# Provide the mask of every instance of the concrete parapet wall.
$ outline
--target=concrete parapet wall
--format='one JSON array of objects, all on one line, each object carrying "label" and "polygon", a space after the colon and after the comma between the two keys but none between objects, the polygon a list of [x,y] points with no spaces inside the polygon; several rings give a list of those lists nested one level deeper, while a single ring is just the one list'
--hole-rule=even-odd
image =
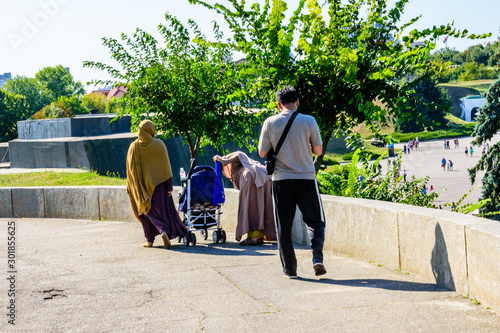
[{"label": "concrete parapet wall", "polygon": [[129,132],[130,128],[131,120],[130,116],[124,116],[113,121],[115,114],[101,114],[97,115],[83,115],[72,118],[66,118],[48,119],[17,121],[18,133],[18,138],[24,140],[35,140],[57,138],[96,136]]},{"label": "concrete parapet wall", "polygon": [[[500,312],[500,266],[497,261],[500,256],[500,222],[444,211],[377,201],[329,196],[322,196],[327,223],[325,249],[371,261],[389,268],[413,273],[423,277],[427,280],[476,299]],[[0,217],[68,218],[114,220],[137,222],[131,209],[129,199],[124,186],[112,186],[90,187],[60,187],[0,188]],[[232,232],[236,228],[239,192],[232,189],[226,189],[226,200],[221,218],[222,228]],[[307,229],[298,211],[292,234],[296,243],[308,245]],[[180,187],[173,187],[175,201]]]},{"label": "concrete parapet wall", "polygon": [[58,119],[27,120],[17,122],[18,136],[19,139],[27,140],[44,139],[50,138],[69,137],[71,136],[71,118],[60,118]]},{"label": "concrete parapet wall", "polygon": [[9,149],[8,143],[0,143],[0,163],[5,162],[10,162]]}]

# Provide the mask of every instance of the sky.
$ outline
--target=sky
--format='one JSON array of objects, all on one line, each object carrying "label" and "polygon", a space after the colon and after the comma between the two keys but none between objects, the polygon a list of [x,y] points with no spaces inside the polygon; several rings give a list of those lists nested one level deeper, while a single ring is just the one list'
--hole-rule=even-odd
[{"label": "sky", "polygon": [[[10,72],[12,76],[21,75],[33,77],[37,71],[48,66],[62,65],[69,68],[75,80],[83,82],[88,92],[98,88],[85,84],[94,79],[110,79],[105,72],[83,67],[82,62],[86,60],[103,62],[110,65],[114,65],[107,48],[102,45],[101,37],[119,38],[121,33],[132,34],[138,27],[157,37],[157,25],[165,22],[164,16],[167,11],[185,23],[190,18],[196,21],[205,35],[211,36],[212,21],[217,21],[224,28],[223,19],[215,13],[201,6],[190,5],[188,0],[124,0],[118,1],[92,0],[0,0],[0,74]],[[492,33],[491,37],[484,40],[472,40],[449,37],[446,46],[462,51],[472,45],[498,40],[500,24],[498,17],[500,11],[500,1],[486,0],[467,1],[463,0],[410,0],[406,7],[401,22],[407,22],[418,15],[423,16],[412,27],[419,29],[430,28],[454,22],[454,28],[465,29],[474,34]],[[295,9],[299,0],[288,0],[289,8]],[[444,43],[440,41],[437,45],[438,49],[444,47]],[[215,0],[204,0],[214,5]],[[248,5],[258,0],[247,0]],[[389,0],[389,4],[393,4],[396,0]],[[226,0],[217,1],[228,4]]]}]

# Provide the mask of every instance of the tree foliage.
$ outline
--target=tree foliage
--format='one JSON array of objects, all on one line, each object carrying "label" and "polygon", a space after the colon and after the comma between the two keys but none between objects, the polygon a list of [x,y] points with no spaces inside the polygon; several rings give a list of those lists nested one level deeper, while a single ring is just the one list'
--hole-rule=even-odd
[{"label": "tree foliage", "polygon": [[429,57],[430,60],[438,59],[442,61],[443,62],[449,62],[454,63],[454,60],[453,60],[456,56],[461,54],[462,53],[454,48],[450,48],[446,47],[435,51]]},{"label": "tree foliage", "polygon": [[[334,134],[339,136],[362,122],[375,133],[379,133],[380,128],[399,118],[408,116],[410,110],[405,110],[409,100],[414,98],[413,89],[421,80],[433,74],[434,65],[427,60],[430,51],[436,47],[435,41],[442,35],[475,38],[484,36],[468,35],[468,31],[457,31],[449,24],[422,30],[413,29],[404,35],[419,17],[401,25],[400,19],[408,0],[397,1],[393,8],[388,8],[387,0],[352,0],[348,1],[332,0],[325,1],[311,0],[300,0],[297,8],[287,21],[285,14],[288,8],[286,0],[266,0],[264,4],[254,3],[247,8],[244,1],[230,0],[232,8],[221,4],[212,5],[200,0],[190,0],[191,3],[200,4],[223,15],[234,36],[226,43],[235,50],[244,53],[252,73],[260,79],[249,86],[250,93],[263,99],[268,109],[275,109],[274,92],[288,83],[297,88],[300,99],[300,111],[315,116],[323,139],[323,154],[316,158],[315,165],[318,170],[329,140]],[[398,80],[425,68],[426,76],[404,82]],[[415,41],[424,41],[423,45],[414,46]]]},{"label": "tree foliage", "polygon": [[0,89],[0,142],[4,142],[12,140],[17,138],[17,120],[19,120],[19,116],[23,116],[25,110],[24,107],[24,97],[20,95],[5,91]]},{"label": "tree foliage", "polygon": [[46,106],[32,116],[33,119],[46,119],[67,118],[72,117],[76,115],[83,114],[87,114],[91,111],[85,107],[80,99],[76,96],[67,97],[65,96],[60,96],[57,100]]},{"label": "tree foliage", "polygon": [[492,69],[488,69],[484,64],[479,64],[475,62],[468,62],[460,66],[464,69],[460,70],[457,67],[458,81],[469,81],[483,79],[494,79],[498,77],[498,75]]},{"label": "tree foliage", "polygon": [[[195,23],[190,21],[190,29],[185,28],[175,17],[166,13],[166,25],[160,24],[157,29],[164,39],[164,47],[160,46],[157,40],[148,33],[138,29],[130,37],[122,34],[121,42],[111,38],[103,38],[103,44],[109,48],[112,58],[120,64],[121,70],[98,62],[86,61],[83,66],[105,70],[114,78],[127,87],[127,92],[119,102],[122,108],[121,114],[130,114],[135,125],[144,117],[152,117],[158,132],[167,137],[182,134],[190,149],[191,156],[196,158],[198,150],[209,144],[218,147],[228,141],[234,141],[241,145],[248,145],[253,132],[253,127],[257,124],[256,117],[243,107],[248,99],[239,94],[245,82],[240,79],[236,65],[231,59],[230,49],[221,43],[216,43],[224,37],[216,24],[214,28],[217,42],[213,43],[207,42]],[[95,83],[111,83],[99,81]],[[193,37],[196,43],[192,42]]]},{"label": "tree foliage", "polygon": [[97,113],[105,113],[108,100],[105,95],[99,94],[94,94],[90,93],[81,97],[82,104],[88,109],[92,111],[92,110],[96,110]]},{"label": "tree foliage", "polygon": [[[22,113],[30,116],[55,100],[55,99],[51,91],[47,89],[46,85],[34,78],[30,78],[25,76],[16,76],[6,81],[2,88],[5,91],[15,94],[22,95],[24,98],[24,105],[25,111]],[[26,119],[17,119],[21,121]]]},{"label": "tree foliage", "polygon": [[62,65],[58,65],[54,67],[46,67],[38,71],[35,75],[35,77],[39,82],[44,84],[52,93],[55,99],[64,96],[69,97],[75,95],[83,95],[85,91],[82,83],[78,81],[74,81],[73,77]]},{"label": "tree foliage", "polygon": [[118,105],[117,101],[114,97],[109,100],[105,95],[101,94],[94,94],[90,93],[83,96],[81,98],[82,105],[91,111],[94,110],[98,113],[113,113],[118,112]]},{"label": "tree foliage", "polygon": [[400,119],[396,126],[396,130],[403,133],[416,132],[420,132],[424,130],[435,130],[442,126],[444,126],[446,121],[445,116],[446,112],[450,110],[452,105],[449,96],[442,88],[438,86],[436,81],[432,78],[426,78],[426,79],[419,81],[415,88],[415,98],[409,101],[408,104],[411,110],[411,116]]},{"label": "tree foliage", "polygon": [[[471,181],[474,184],[477,173],[481,170],[486,171],[482,180],[482,195],[483,199],[492,199],[484,207],[484,212],[496,212],[500,211],[500,142],[498,142],[490,146],[486,154],[482,155],[477,164],[472,168],[468,170]],[[483,143],[491,140],[500,128],[500,79],[490,87],[486,95],[487,104],[481,109],[476,121],[476,126],[473,133],[474,140],[472,144],[479,146]],[[492,218],[500,220],[500,215],[496,215]]]}]

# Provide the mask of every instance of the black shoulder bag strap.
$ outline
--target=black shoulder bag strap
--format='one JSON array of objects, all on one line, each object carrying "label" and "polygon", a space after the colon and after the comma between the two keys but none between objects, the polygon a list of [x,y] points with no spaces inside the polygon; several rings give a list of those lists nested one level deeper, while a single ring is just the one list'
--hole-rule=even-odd
[{"label": "black shoulder bag strap", "polygon": [[295,111],[290,118],[282,134],[274,152],[274,156],[277,156],[282,145],[289,131],[294,120],[298,114],[298,113],[299,112]]},{"label": "black shoulder bag strap", "polygon": [[291,116],[282,134],[275,150],[272,147],[268,153],[266,159],[266,170],[268,174],[268,175],[272,175],[274,172],[276,160],[276,157],[285,139],[292,124],[298,113],[296,110]]}]

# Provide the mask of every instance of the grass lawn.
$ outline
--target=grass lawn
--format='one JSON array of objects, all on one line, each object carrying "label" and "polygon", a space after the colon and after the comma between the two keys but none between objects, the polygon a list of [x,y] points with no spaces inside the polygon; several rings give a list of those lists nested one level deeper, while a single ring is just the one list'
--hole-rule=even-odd
[{"label": "grass lawn", "polygon": [[37,172],[13,174],[0,175],[0,187],[18,187],[41,186],[91,186],[114,185],[126,185],[126,179],[115,177],[100,176],[95,173],[89,171],[76,173],[68,172],[62,172],[47,171],[43,172]]},{"label": "grass lawn", "polygon": [[475,89],[479,91],[480,92],[486,92],[493,83],[497,81],[498,80],[475,80],[473,81],[469,81],[459,82],[449,83],[439,84],[442,85],[449,86],[462,87]]}]

